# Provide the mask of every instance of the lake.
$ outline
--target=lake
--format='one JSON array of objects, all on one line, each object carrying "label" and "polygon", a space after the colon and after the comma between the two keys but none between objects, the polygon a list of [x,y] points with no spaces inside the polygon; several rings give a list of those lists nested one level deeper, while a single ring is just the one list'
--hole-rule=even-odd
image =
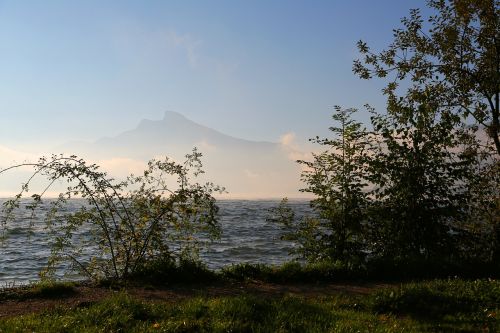
[{"label": "lake", "polygon": [[[280,240],[282,231],[280,226],[266,221],[269,214],[269,209],[278,205],[280,200],[219,200],[218,204],[220,208],[219,217],[222,230],[222,237],[201,251],[201,259],[210,269],[219,269],[225,266],[242,262],[251,263],[279,264],[290,260],[289,251],[295,244]],[[0,248],[0,286],[15,284],[25,284],[38,279],[38,272],[46,265],[50,252],[49,240],[42,220],[32,219],[29,211],[20,209],[6,233],[6,240]],[[302,216],[311,212],[308,201],[296,200],[288,201],[298,217]],[[70,211],[80,207],[81,200],[70,201],[66,209]],[[30,221],[34,223],[33,228],[33,233],[28,237]]]}]

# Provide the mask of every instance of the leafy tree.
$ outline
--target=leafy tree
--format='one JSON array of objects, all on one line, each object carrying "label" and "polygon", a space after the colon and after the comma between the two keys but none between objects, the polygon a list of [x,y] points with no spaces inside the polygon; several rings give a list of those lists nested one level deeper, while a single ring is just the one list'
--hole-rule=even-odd
[{"label": "leafy tree", "polygon": [[[44,217],[53,245],[47,273],[52,273],[61,261],[70,261],[72,267],[94,279],[105,277],[121,279],[129,277],[149,262],[157,260],[165,262],[180,260],[196,260],[198,247],[203,236],[213,239],[219,236],[220,230],[217,219],[218,208],[212,194],[223,189],[211,183],[193,183],[191,179],[203,173],[199,153],[194,149],[192,153],[187,155],[184,163],[178,163],[167,158],[163,160],[151,160],[143,174],[138,176],[131,175],[124,182],[117,182],[96,166],[74,156],[68,157],[54,155],[50,158],[41,158],[37,163],[17,165],[0,171],[0,174],[14,168],[31,165],[35,170],[15,198],[5,202],[3,209],[3,227],[15,222],[15,214],[34,179],[40,176],[48,179],[48,185],[41,193],[32,195],[32,202],[26,207],[32,211],[34,220],[39,212],[38,208],[46,212]],[[61,181],[68,182],[68,187],[55,199],[42,202],[43,195],[56,183]],[[73,210],[66,208],[71,198],[83,198],[88,202],[79,209]]]},{"label": "leafy tree", "polygon": [[465,258],[478,259],[488,262],[489,261],[498,263],[500,259],[500,159],[495,159],[491,160],[484,156],[478,156],[478,162],[471,168],[470,175],[470,180],[467,184],[470,195],[466,206],[468,210],[467,219],[463,220],[463,225],[470,235],[470,240],[467,245],[469,252],[465,254]]},{"label": "leafy tree", "polygon": [[[471,119],[483,128],[494,143],[496,153],[500,156],[500,1],[496,0],[428,0],[428,6],[437,13],[424,21],[418,9],[410,10],[410,16],[402,19],[403,28],[394,30],[394,39],[387,49],[379,53],[373,53],[364,41],[358,42],[358,49],[365,58],[354,62],[353,70],[362,78],[369,79],[375,76],[382,78],[394,73],[393,78],[383,91],[388,97],[388,111],[394,115],[417,104],[428,103],[431,93],[436,110],[455,116],[455,121],[467,122]],[[409,87],[401,97],[400,88]]]},{"label": "leafy tree", "polygon": [[410,257],[428,259],[435,255],[442,258],[446,255],[457,254],[452,237],[459,237],[460,230],[455,223],[465,216],[465,204],[467,197],[467,189],[464,185],[469,179],[469,165],[474,162],[475,155],[464,149],[462,136],[469,136],[465,128],[461,131],[454,126],[453,116],[445,113],[440,115],[431,105],[423,104],[416,109],[408,108],[399,112],[405,114],[404,121],[399,117],[392,115],[383,116],[375,114],[372,118],[375,133],[373,140],[379,142],[379,148],[375,151],[369,167],[370,180],[374,187],[372,192],[374,197],[370,215],[371,238],[374,254],[384,257],[402,259]]},{"label": "leafy tree", "polygon": [[283,238],[297,242],[299,246],[294,252],[310,261],[325,260],[348,262],[359,261],[363,255],[362,249],[364,240],[362,230],[362,225],[364,210],[367,203],[366,184],[366,160],[368,156],[368,144],[366,140],[367,133],[360,123],[352,119],[352,114],[357,110],[336,108],[332,118],[339,126],[329,128],[334,134],[334,139],[321,139],[317,137],[310,141],[327,148],[323,153],[313,154],[313,161],[297,160],[304,168],[302,175],[302,180],[307,186],[300,191],[313,194],[314,198],[310,203],[317,216],[296,220],[291,210],[285,207],[286,201],[274,211],[276,219],[282,221],[289,230]]}]

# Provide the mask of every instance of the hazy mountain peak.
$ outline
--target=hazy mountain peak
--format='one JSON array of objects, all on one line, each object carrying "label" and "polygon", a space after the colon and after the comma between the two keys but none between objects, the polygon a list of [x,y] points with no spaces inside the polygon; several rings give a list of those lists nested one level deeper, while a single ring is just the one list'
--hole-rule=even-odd
[{"label": "hazy mountain peak", "polygon": [[182,120],[185,121],[189,119],[180,113],[173,111],[167,111],[169,110],[165,111],[163,118],[163,121],[168,121],[166,122],[175,121],[173,122]]},{"label": "hazy mountain peak", "polygon": [[185,154],[190,152],[193,147],[198,147],[199,151],[203,153],[203,161],[204,169],[207,173],[207,180],[226,186],[231,194],[240,197],[272,197],[289,196],[296,197],[298,192],[299,169],[289,156],[289,152],[280,143],[262,142],[247,140],[230,136],[213,129],[197,123],[176,112],[166,110],[163,119],[153,120],[143,119],[136,128],[121,133],[113,137],[102,138],[94,143],[73,143],[62,147],[61,151],[74,153],[99,162],[100,165],[109,166],[109,170],[121,175],[126,173],[130,170],[135,173],[145,165],[146,161],[153,157],[166,156],[182,161]]}]

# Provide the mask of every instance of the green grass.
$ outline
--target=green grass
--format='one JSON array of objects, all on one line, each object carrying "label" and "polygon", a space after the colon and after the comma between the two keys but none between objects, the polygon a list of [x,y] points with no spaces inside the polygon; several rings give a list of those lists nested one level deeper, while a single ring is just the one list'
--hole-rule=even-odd
[{"label": "green grass", "polygon": [[[404,284],[397,288],[391,288],[378,291],[371,296],[369,304],[372,311],[380,313],[389,313],[401,316],[410,316],[421,321],[429,322],[441,327],[442,332],[448,327],[459,327],[464,330],[474,331],[474,328],[488,328],[491,333],[500,330],[500,324],[497,318],[500,316],[500,281],[494,280],[479,280],[469,281],[458,279],[448,279]],[[452,332],[457,329],[448,329]]]},{"label": "green grass", "polygon": [[41,314],[18,317],[0,322],[0,332],[171,332],[324,332],[328,331],[349,332],[356,332],[368,329],[377,332],[398,331],[404,328],[406,332],[416,325],[409,319],[400,320],[390,315],[380,316],[353,308],[353,304],[347,304],[341,299],[307,300],[291,297],[273,299],[251,296],[226,297],[209,299],[197,297],[179,304],[154,304],[137,301],[124,294],[120,294],[89,307],[72,310],[55,310]]},{"label": "green grass", "polygon": [[0,332],[475,332],[480,331],[491,332],[500,331],[500,324],[496,317],[500,315],[500,282],[489,280],[466,281],[454,279],[404,284],[398,287],[380,290],[365,296],[342,295],[312,299],[288,296],[266,297],[251,295],[224,297],[196,297],[177,303],[153,303],[137,300],[123,292],[90,306],[68,309],[61,308],[41,313],[0,320]]}]

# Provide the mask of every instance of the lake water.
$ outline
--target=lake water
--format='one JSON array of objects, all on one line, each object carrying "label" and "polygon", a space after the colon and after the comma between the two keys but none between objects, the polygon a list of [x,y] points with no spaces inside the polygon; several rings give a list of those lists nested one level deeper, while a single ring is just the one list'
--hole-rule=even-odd
[{"label": "lake water", "polygon": [[[227,265],[244,262],[274,264],[280,264],[291,259],[287,254],[294,244],[280,240],[282,232],[280,226],[267,222],[265,218],[269,216],[269,209],[278,205],[280,201],[272,200],[222,200],[217,202],[220,208],[219,217],[222,229],[222,237],[201,252],[201,257],[210,269],[218,269]],[[27,237],[31,218],[29,211],[21,209],[6,234],[6,240],[0,248],[0,287],[12,284],[24,284],[38,279],[38,272],[46,265],[50,250],[43,221],[34,219],[32,236]],[[290,205],[299,217],[311,212],[307,201],[289,201]],[[76,209],[80,205],[77,200],[69,203],[67,210]]]}]

